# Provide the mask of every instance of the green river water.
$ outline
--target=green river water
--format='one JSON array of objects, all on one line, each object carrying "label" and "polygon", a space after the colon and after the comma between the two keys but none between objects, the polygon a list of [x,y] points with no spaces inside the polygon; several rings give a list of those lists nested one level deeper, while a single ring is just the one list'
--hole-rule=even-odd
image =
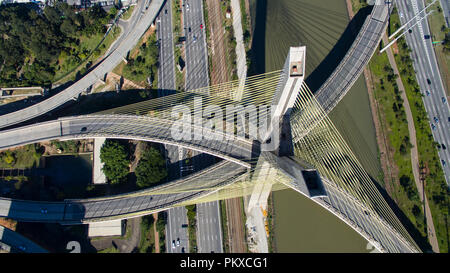
[{"label": "green river water", "polygon": [[[254,39],[252,49],[254,56],[259,56],[252,60],[253,68],[252,73],[259,73],[281,69],[290,46],[306,45],[306,81],[314,92],[327,77],[318,72],[313,76],[309,77],[320,65],[333,48],[341,53],[346,50],[339,50],[339,45],[348,43],[353,39],[347,39],[344,33],[349,23],[345,0],[250,0],[251,12]],[[274,210],[274,222],[275,246],[277,252],[369,252],[366,241],[356,232],[323,208],[301,195],[291,190],[273,192]],[[362,75],[346,96],[331,113],[330,117],[364,167],[373,178],[378,179],[381,173],[374,127],[365,82]],[[337,41],[343,37],[341,44]]]}]

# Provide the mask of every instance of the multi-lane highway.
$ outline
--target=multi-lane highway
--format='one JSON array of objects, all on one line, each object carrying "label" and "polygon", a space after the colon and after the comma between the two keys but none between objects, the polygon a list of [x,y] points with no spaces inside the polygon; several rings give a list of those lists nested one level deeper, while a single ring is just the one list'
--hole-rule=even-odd
[{"label": "multi-lane highway", "polygon": [[[184,23],[184,30],[186,38],[186,45],[185,49],[186,61],[186,90],[192,90],[198,88],[209,86],[209,76],[207,48],[206,43],[205,26],[203,12],[203,5],[202,0],[186,0],[183,5]],[[213,202],[203,203],[197,205],[197,243],[199,252],[209,252],[222,253],[222,234],[220,220],[219,204],[217,200]]]},{"label": "multi-lane highway", "polygon": [[[160,97],[166,96],[170,94],[172,90],[175,90],[175,73],[173,40],[172,11],[172,0],[167,0],[160,12],[157,18],[157,33],[159,49],[159,61],[160,65],[158,73],[158,91]],[[167,210],[166,239],[166,253],[176,253],[189,252],[188,245],[189,247],[188,235],[186,226],[187,220],[186,209],[183,207],[178,207]],[[174,145],[164,145],[166,150],[166,157],[169,175],[168,180],[170,181],[181,177],[180,172],[180,167],[179,152],[185,149]]]},{"label": "multi-lane highway", "polygon": [[197,88],[209,86],[208,62],[205,29],[205,25],[203,17],[203,11],[202,0],[185,0],[183,5],[184,23],[184,30],[186,38],[185,56],[186,58],[186,85],[185,90],[192,90]]},{"label": "multi-lane highway", "polygon": [[[450,170],[449,166],[450,160],[450,113],[449,104],[439,70],[431,39],[425,39],[426,34],[431,36],[427,20],[423,20],[412,28],[411,33],[406,33],[406,40],[408,45],[412,51],[411,56],[414,62],[413,65],[416,72],[416,77],[422,93],[424,95],[423,100],[429,119],[435,141],[439,143],[442,147],[438,152],[447,183],[450,186]],[[406,23],[415,16],[418,12],[424,8],[424,3],[420,0],[401,0],[396,2],[398,7],[402,24]],[[409,24],[412,25],[424,16],[424,12]]]},{"label": "multi-lane highway", "polygon": [[167,253],[189,253],[189,239],[187,229],[188,222],[187,217],[187,211],[185,207],[178,207],[167,210],[167,214],[166,235],[166,249]]},{"label": "multi-lane highway", "polygon": [[172,0],[167,0],[160,12],[157,18],[157,33],[159,49],[159,58],[158,87],[160,94],[158,95],[163,96],[168,95],[170,90],[175,90],[175,73],[173,39],[172,14]]},{"label": "multi-lane highway", "polygon": [[201,253],[223,253],[222,240],[222,235],[220,213],[218,200],[213,202],[201,203],[197,205],[197,238],[198,252]]}]

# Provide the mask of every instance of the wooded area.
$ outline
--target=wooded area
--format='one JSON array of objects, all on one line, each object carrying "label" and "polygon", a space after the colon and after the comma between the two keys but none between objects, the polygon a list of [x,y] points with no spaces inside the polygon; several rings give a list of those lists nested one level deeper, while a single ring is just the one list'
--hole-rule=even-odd
[{"label": "wooded area", "polygon": [[17,86],[49,86],[54,79],[56,71],[63,70],[69,70],[76,66],[94,50],[97,45],[90,42],[89,38],[98,35],[102,36],[106,31],[106,25],[117,13],[116,8],[107,13],[98,5],[77,13],[75,9],[65,3],[60,2],[53,7],[47,5],[42,11],[36,4],[13,4],[0,6],[0,86],[4,87]]}]

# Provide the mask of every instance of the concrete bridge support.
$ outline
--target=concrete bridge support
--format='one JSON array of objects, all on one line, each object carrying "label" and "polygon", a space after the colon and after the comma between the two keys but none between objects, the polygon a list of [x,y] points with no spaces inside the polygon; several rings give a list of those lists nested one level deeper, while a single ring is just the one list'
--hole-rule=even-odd
[{"label": "concrete bridge support", "polygon": [[[306,49],[305,45],[300,47],[291,47],[284,65],[280,82],[271,104],[272,108],[270,124],[267,131],[266,135],[261,139],[261,143],[267,143],[270,139],[270,145],[266,144],[267,149],[278,154],[280,146],[290,146],[289,143],[280,143],[280,140],[292,142],[291,138],[282,137],[282,135],[290,134],[290,132],[284,132],[280,133],[280,131],[291,130],[286,125],[285,119],[289,114],[296,100],[304,79]],[[261,207],[266,210],[267,204],[267,200],[272,188],[272,184],[269,177],[274,175],[275,170],[269,162],[265,162],[263,158],[260,158],[257,166],[262,168],[258,175],[257,179],[253,179],[256,183],[249,201],[248,212],[257,207]]]}]

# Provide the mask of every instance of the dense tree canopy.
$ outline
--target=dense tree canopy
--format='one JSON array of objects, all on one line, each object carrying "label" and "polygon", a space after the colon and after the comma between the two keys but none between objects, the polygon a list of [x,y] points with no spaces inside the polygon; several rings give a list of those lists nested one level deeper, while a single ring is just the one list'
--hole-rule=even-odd
[{"label": "dense tree canopy", "polygon": [[104,33],[106,29],[105,24],[112,18],[98,5],[76,14],[74,8],[61,1],[53,7],[47,5],[42,12],[36,4],[13,4],[0,6],[0,85],[4,86],[43,85],[49,85],[53,79],[61,54],[73,56],[75,61],[79,61],[79,45],[81,36],[89,37],[95,34]]},{"label": "dense tree canopy", "polygon": [[137,180],[136,185],[141,188],[147,187],[159,182],[167,176],[167,172],[164,159],[161,155],[159,151],[152,147],[147,147],[144,151],[140,159],[135,171]]},{"label": "dense tree canopy", "polygon": [[107,139],[101,148],[100,155],[101,162],[105,164],[102,169],[105,175],[112,184],[117,184],[125,180],[129,172],[129,153],[127,147],[116,140]]}]

